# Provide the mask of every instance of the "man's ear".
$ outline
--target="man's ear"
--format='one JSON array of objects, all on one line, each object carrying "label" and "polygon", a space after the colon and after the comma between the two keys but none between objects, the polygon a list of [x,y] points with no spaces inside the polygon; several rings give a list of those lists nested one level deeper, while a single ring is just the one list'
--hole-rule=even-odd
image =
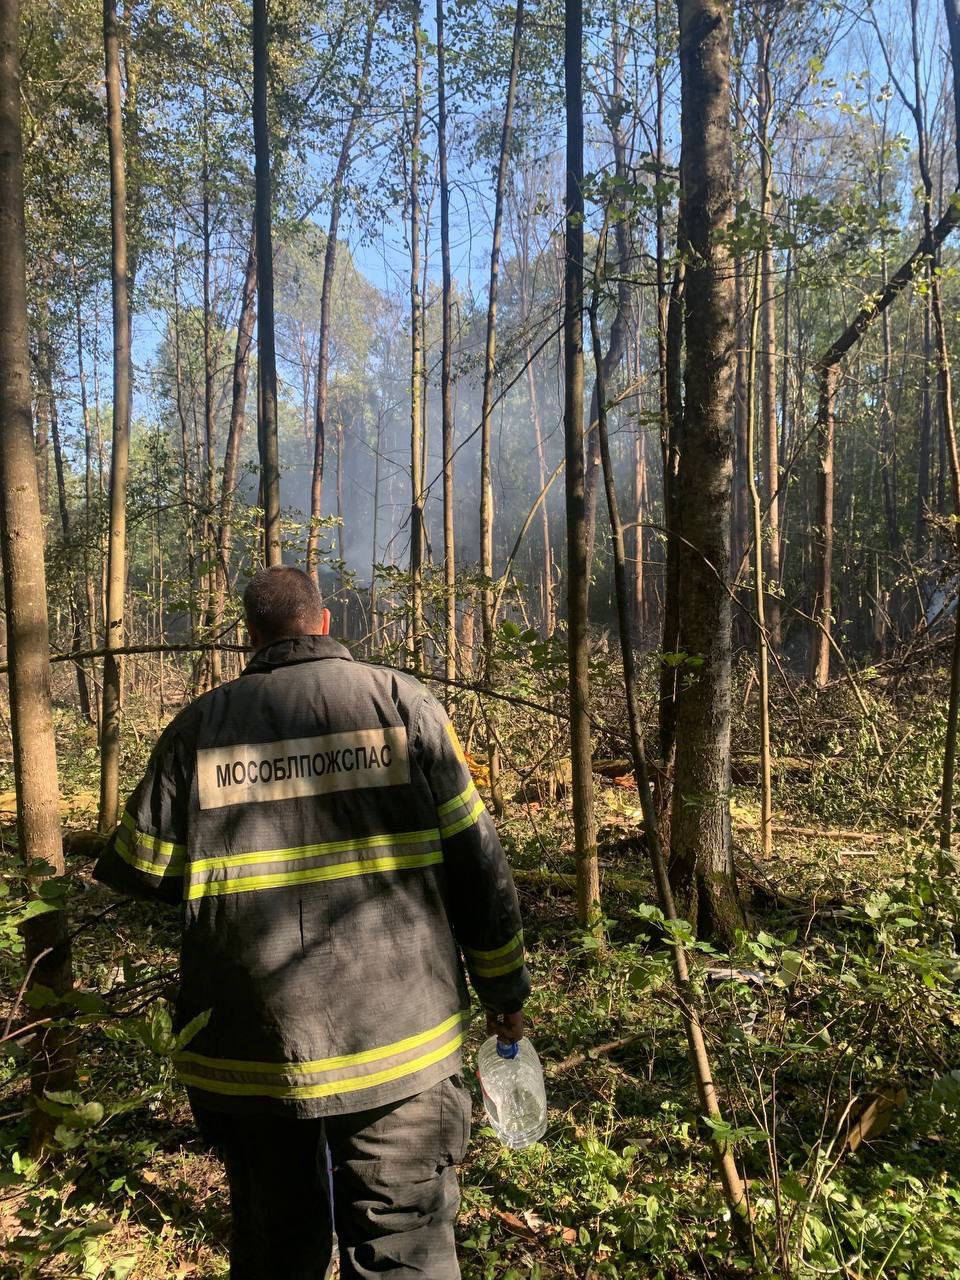
[{"label": "man's ear", "polygon": [[255,628],[247,622],[246,626],[251,648],[255,652],[261,648],[263,643],[263,639]]},{"label": "man's ear", "polygon": [[331,614],[329,609],[325,607],[322,610],[321,628],[319,634],[322,636],[328,636],[329,634],[331,619]]}]

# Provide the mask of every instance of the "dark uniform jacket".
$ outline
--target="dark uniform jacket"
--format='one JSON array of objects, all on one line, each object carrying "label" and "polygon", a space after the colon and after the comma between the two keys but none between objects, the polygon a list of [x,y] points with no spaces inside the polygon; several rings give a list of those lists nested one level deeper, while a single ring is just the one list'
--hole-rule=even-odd
[{"label": "dark uniform jacket", "polygon": [[177,1069],[197,1106],[225,1111],[276,1110],[302,1117],[366,1110],[417,1093],[458,1070],[468,1006],[463,961],[483,1005],[505,1013],[519,1010],[529,991],[516,892],[495,828],[471,778],[455,733],[439,703],[412,676],[352,661],[345,647],[326,637],[306,636],[276,642],[258,652],[238,679],[214,689],[178,714],[163,733],[94,874],[117,890],[180,904],[182,923],[180,1026],[209,1009],[209,1020],[177,1057]]}]

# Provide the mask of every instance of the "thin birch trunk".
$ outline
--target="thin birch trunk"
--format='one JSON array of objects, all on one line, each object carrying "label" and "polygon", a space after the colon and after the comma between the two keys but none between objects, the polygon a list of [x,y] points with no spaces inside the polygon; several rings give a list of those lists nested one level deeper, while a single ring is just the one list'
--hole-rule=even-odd
[{"label": "thin birch trunk", "polygon": [[126,511],[131,401],[131,344],[127,236],[126,171],[124,149],[116,0],[104,0],[103,10],[108,137],[110,164],[113,326],[113,423],[110,477],[110,512],[105,619],[105,654],[103,676],[99,829],[104,832],[112,830],[119,816],[120,717],[122,672],[120,658],[113,652],[125,643]]}]

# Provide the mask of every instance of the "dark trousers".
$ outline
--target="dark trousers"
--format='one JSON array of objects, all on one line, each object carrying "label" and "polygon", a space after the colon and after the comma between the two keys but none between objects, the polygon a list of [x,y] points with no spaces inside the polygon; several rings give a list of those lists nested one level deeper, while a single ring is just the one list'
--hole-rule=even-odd
[{"label": "dark trousers", "polygon": [[[201,1132],[225,1161],[231,1204],[230,1280],[323,1280],[330,1264],[334,1228],[338,1239],[341,1280],[365,1280],[386,1275],[404,1280],[460,1280],[454,1240],[454,1224],[460,1198],[455,1166],[463,1160],[470,1132],[470,1094],[457,1075],[418,1095],[374,1110],[307,1121],[268,1115],[229,1115],[194,1109]],[[333,1187],[328,1186],[328,1151]]]}]

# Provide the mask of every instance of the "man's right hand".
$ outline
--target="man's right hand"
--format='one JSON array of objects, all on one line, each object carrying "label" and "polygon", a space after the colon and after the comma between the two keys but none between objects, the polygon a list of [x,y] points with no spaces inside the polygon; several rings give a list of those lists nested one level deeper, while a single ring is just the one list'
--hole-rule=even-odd
[{"label": "man's right hand", "polygon": [[494,1035],[505,1041],[516,1042],[524,1037],[524,1026],[522,1010],[511,1013],[498,1013],[488,1009],[486,1013],[486,1029],[488,1035]]}]

